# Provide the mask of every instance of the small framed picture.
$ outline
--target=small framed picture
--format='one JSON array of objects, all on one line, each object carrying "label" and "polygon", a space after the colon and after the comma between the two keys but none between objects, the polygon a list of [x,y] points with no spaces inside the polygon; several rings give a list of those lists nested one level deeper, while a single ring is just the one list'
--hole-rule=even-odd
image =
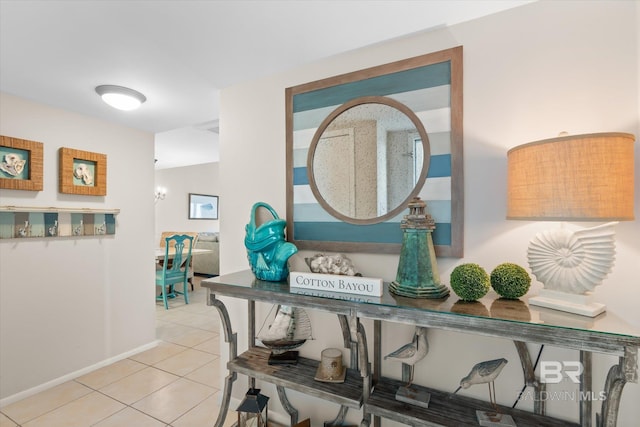
[{"label": "small framed picture", "polygon": [[43,191],[43,143],[5,136],[0,136],[0,188],[5,189],[18,190],[39,191]]},{"label": "small framed picture", "polygon": [[106,195],[107,159],[105,154],[96,153],[68,148],[63,147],[59,149],[59,193],[86,195],[101,196]]},{"label": "small framed picture", "polygon": [[189,194],[188,219],[218,219],[218,196],[190,193]]}]

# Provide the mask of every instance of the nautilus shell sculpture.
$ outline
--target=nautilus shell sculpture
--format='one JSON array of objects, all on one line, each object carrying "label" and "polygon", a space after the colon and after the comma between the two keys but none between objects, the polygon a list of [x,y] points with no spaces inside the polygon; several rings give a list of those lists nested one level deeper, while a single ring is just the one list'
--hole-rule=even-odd
[{"label": "nautilus shell sculpture", "polygon": [[560,291],[576,294],[583,294],[588,291],[593,291],[611,271],[615,258],[614,222],[603,225],[571,232],[565,229],[551,230],[539,233],[530,243],[527,254],[530,268],[537,279],[545,285],[545,289]]}]

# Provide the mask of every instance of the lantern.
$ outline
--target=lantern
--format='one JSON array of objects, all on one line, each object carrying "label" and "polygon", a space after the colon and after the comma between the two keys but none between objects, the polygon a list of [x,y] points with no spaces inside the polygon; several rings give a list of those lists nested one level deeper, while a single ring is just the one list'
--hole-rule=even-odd
[{"label": "lantern", "polygon": [[260,394],[260,389],[250,388],[246,394],[244,399],[236,410],[238,413],[238,418],[237,427],[267,427],[268,409],[268,403],[269,397]]}]

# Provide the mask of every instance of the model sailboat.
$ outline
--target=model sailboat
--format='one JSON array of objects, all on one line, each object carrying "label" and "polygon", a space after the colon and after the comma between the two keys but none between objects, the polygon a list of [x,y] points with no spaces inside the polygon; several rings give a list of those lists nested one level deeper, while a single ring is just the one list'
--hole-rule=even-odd
[{"label": "model sailboat", "polygon": [[284,305],[277,306],[275,318],[265,333],[259,333],[257,338],[268,348],[272,351],[269,360],[268,364],[297,363],[298,352],[294,350],[304,344],[307,339],[311,339],[311,323],[307,313],[303,309]]}]

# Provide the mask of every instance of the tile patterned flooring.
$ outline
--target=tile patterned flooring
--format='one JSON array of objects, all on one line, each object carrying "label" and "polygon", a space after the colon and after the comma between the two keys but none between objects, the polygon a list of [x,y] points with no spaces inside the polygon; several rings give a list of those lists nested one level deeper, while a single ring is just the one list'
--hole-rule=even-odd
[{"label": "tile patterned flooring", "polygon": [[[62,384],[4,407],[0,409],[0,427],[194,427],[212,425],[218,414],[219,384],[219,320],[216,310],[205,304],[206,291],[198,286],[201,278],[195,277],[195,289],[190,295],[190,304],[186,305],[181,297],[171,300],[169,310],[165,310],[161,302],[157,303],[157,338],[162,341],[157,347],[114,363]],[[231,411],[224,426],[231,426],[236,418],[236,413]]]}]

